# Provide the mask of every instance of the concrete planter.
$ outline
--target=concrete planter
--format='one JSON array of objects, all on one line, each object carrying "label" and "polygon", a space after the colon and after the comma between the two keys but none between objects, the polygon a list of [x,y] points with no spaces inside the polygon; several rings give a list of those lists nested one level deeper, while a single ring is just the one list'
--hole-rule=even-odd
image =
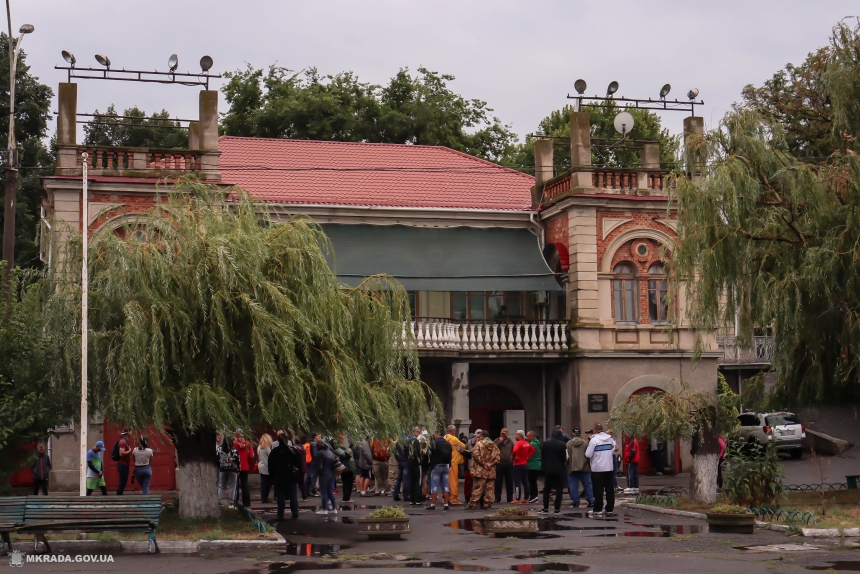
[{"label": "concrete planter", "polygon": [[538,526],[538,516],[534,515],[524,516],[511,516],[489,515],[484,518],[484,532],[487,534],[517,534],[536,533],[539,531]]},{"label": "concrete planter", "polygon": [[409,523],[410,517],[403,518],[358,518],[359,533],[368,535],[370,540],[398,540],[402,535],[411,533]]},{"label": "concrete planter", "polygon": [[706,513],[707,521],[709,528],[709,532],[716,533],[749,534],[753,534],[755,527],[755,515],[750,513],[738,514]]}]

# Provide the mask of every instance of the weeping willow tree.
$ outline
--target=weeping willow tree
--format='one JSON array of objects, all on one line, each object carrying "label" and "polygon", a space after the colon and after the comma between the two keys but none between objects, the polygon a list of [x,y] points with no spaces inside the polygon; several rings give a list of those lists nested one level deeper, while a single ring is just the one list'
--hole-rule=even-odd
[{"label": "weeping willow tree", "polygon": [[[325,259],[332,247],[318,225],[302,217],[277,225],[265,215],[265,207],[235,188],[228,192],[193,182],[183,182],[147,214],[136,217],[116,233],[103,232],[93,235],[89,256],[89,398],[90,404],[107,418],[135,429],[169,426],[176,437],[179,461],[180,513],[187,517],[214,516],[219,512],[212,471],[216,428],[254,428],[264,424],[290,429],[320,429],[396,436],[421,420],[432,423],[431,416],[442,412],[438,399],[420,380],[417,354],[403,327],[409,308],[405,290],[390,278],[375,277],[352,289],[338,284]],[[79,266],[80,241],[72,239],[61,258],[48,306],[55,329],[80,316],[79,277],[71,271]],[[78,384],[80,338],[68,341],[63,379],[69,386]]]},{"label": "weeping willow tree", "polygon": [[630,437],[647,437],[661,440],[690,441],[693,459],[690,479],[690,497],[692,502],[712,504],[716,501],[716,491],[719,451],[718,436],[730,434],[738,425],[737,399],[720,374],[720,382],[716,396],[710,392],[694,391],[685,382],[677,383],[664,392],[656,392],[634,395],[614,409],[610,416],[613,429]]},{"label": "weeping willow tree", "polygon": [[858,401],[860,395],[860,166],[860,25],[843,21],[834,28],[820,80],[809,89],[820,90],[813,101],[827,103],[829,147],[835,151],[826,158],[795,157],[795,132],[788,138],[785,122],[754,108],[741,107],[726,116],[717,129],[701,137],[687,140],[688,157],[701,161],[702,179],[678,178],[675,193],[678,204],[678,240],[673,255],[673,271],[680,277],[696,277],[695,286],[688,282],[689,317],[696,326],[708,332],[737,322],[740,345],[749,345],[756,329],[772,328],[775,340],[773,365],[780,378],[771,397],[773,405],[785,408],[814,401]]}]

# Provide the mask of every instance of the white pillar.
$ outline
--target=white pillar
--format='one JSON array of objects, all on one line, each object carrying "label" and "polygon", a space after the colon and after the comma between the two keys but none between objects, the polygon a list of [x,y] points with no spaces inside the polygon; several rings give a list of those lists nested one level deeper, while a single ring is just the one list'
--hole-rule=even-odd
[{"label": "white pillar", "polygon": [[451,416],[450,423],[456,426],[459,432],[463,432],[468,435],[471,422],[469,414],[469,364],[454,362],[452,366],[451,395]]}]

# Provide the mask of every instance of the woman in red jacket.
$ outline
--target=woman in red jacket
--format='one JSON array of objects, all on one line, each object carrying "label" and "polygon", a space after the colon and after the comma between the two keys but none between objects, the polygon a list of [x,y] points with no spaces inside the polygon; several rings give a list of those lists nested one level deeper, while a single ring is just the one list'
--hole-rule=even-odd
[{"label": "woman in red jacket", "polygon": [[252,462],[254,458],[254,453],[252,444],[243,437],[242,429],[237,429],[234,437],[233,446],[237,451],[239,459],[239,468],[236,492],[235,491],[234,505],[238,500],[238,491],[240,486],[242,491],[242,503],[244,507],[249,508],[251,503],[250,492],[248,488],[248,474],[252,466]]},{"label": "woman in red jacket", "polygon": [[530,498],[528,474],[528,463],[529,459],[535,451],[535,448],[526,440],[524,431],[520,430],[516,434],[516,441],[512,450],[514,485],[516,492],[516,499],[511,502],[514,504],[527,504]]},{"label": "woman in red jacket", "polygon": [[640,461],[640,450],[637,439],[632,436],[629,440],[624,452],[624,460],[627,464],[627,487],[624,491],[625,494],[639,494],[639,478],[638,465]]}]

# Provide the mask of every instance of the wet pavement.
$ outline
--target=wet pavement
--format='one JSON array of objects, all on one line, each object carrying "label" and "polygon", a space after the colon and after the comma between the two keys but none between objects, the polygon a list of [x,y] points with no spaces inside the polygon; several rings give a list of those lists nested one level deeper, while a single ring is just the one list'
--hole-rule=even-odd
[{"label": "wet pavement", "polygon": [[[286,540],[283,550],[223,551],[184,555],[116,555],[111,564],[88,564],[84,571],[152,574],[156,572],[194,572],[198,574],[282,574],[328,570],[363,572],[409,569],[430,572],[462,571],[467,572],[572,572],[604,573],[635,572],[667,574],[689,572],[728,574],[796,572],[800,570],[860,572],[860,551],[847,544],[839,545],[839,541],[791,537],[779,532],[759,530],[753,536],[710,534],[702,521],[616,506],[617,517],[589,519],[584,508],[573,509],[566,505],[561,516],[539,517],[539,532],[535,537],[484,535],[482,518],[493,511],[467,511],[461,505],[448,511],[406,507],[412,532],[400,541],[371,541],[358,533],[357,519],[391,500],[377,498],[373,504],[344,504],[336,515],[315,515],[316,502],[304,503],[298,519],[276,522],[277,530]],[[79,564],[27,564],[27,572],[61,572],[82,571]],[[275,518],[266,508],[260,518]],[[0,568],[5,567],[5,559],[0,558]],[[539,506],[528,507],[535,514]]]}]

